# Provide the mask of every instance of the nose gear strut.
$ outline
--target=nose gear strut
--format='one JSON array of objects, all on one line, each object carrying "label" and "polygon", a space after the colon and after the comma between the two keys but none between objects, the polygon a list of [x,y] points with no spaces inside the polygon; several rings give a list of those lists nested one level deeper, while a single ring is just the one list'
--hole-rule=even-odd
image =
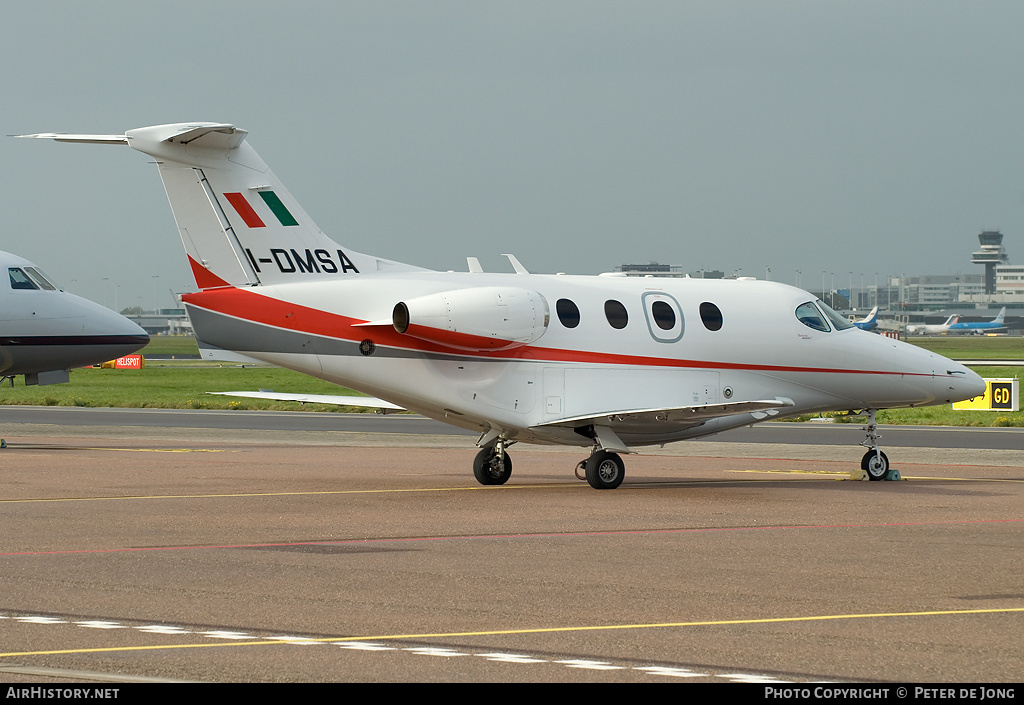
[{"label": "nose gear strut", "polygon": [[866,439],[859,444],[869,448],[861,460],[861,472],[851,473],[851,479],[868,479],[872,481],[887,480],[898,480],[902,479],[898,471],[891,468],[886,454],[879,449],[878,439],[882,437],[877,432],[876,409],[867,409],[868,419],[868,425],[863,429],[866,433]]}]

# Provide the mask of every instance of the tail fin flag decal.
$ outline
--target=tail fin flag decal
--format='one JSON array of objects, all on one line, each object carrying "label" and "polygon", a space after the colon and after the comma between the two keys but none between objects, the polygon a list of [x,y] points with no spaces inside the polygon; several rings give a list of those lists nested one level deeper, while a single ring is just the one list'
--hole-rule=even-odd
[{"label": "tail fin flag decal", "polygon": [[266,225],[241,193],[236,192],[234,193],[223,193],[226,199],[239,215],[248,228],[259,228],[266,227]]},{"label": "tail fin flag decal", "polygon": [[[262,228],[267,226],[241,192],[223,193],[228,201],[249,228]],[[258,191],[262,199],[277,219],[281,225],[287,227],[300,225],[274,191]]]},{"label": "tail fin flag decal", "polygon": [[282,226],[297,226],[298,222],[288,210],[274,191],[259,191],[259,194],[280,222]]}]

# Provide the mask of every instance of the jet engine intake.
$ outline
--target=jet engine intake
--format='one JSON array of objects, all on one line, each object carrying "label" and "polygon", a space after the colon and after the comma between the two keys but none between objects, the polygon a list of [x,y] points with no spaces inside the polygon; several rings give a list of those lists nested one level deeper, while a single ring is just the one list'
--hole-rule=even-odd
[{"label": "jet engine intake", "polygon": [[458,349],[476,351],[493,351],[510,349],[533,343],[547,331],[550,316],[547,301],[537,292],[511,287],[479,287],[436,293],[400,302],[393,308],[393,326],[398,333]]}]

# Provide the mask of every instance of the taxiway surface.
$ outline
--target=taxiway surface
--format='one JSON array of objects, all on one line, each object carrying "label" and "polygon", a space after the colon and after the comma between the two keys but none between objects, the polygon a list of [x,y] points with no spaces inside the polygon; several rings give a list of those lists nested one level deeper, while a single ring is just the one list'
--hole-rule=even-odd
[{"label": "taxiway surface", "polygon": [[829,432],[806,430],[818,441],[762,442],[708,441],[680,443],[627,460],[627,481],[616,491],[596,491],[571,476],[582,451],[514,445],[514,478],[504,487],[479,487],[471,475],[473,437],[432,433],[428,425],[392,426],[305,431],[304,413],[223,428],[202,414],[185,423],[125,424],[113,416],[83,412],[80,421],[5,420],[0,499],[0,682],[141,679],[203,681],[809,681],[1018,682],[1024,678],[1024,583],[1019,563],[1024,527],[1024,475],[1019,432],[939,450],[909,444],[885,448],[906,482],[843,482],[863,451],[855,428],[835,445]]}]

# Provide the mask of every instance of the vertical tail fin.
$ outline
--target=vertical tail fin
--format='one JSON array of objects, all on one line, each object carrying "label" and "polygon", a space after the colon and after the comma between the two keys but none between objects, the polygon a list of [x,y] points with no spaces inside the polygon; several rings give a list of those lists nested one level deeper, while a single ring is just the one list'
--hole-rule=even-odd
[{"label": "vertical tail fin", "polygon": [[181,123],[128,130],[124,135],[29,135],[64,141],[127,145],[156,159],[168,199],[197,283],[203,289],[224,286],[253,286],[382,271],[414,271],[420,268],[355,252],[336,243],[319,229],[245,139],[248,133],[227,123]]}]

